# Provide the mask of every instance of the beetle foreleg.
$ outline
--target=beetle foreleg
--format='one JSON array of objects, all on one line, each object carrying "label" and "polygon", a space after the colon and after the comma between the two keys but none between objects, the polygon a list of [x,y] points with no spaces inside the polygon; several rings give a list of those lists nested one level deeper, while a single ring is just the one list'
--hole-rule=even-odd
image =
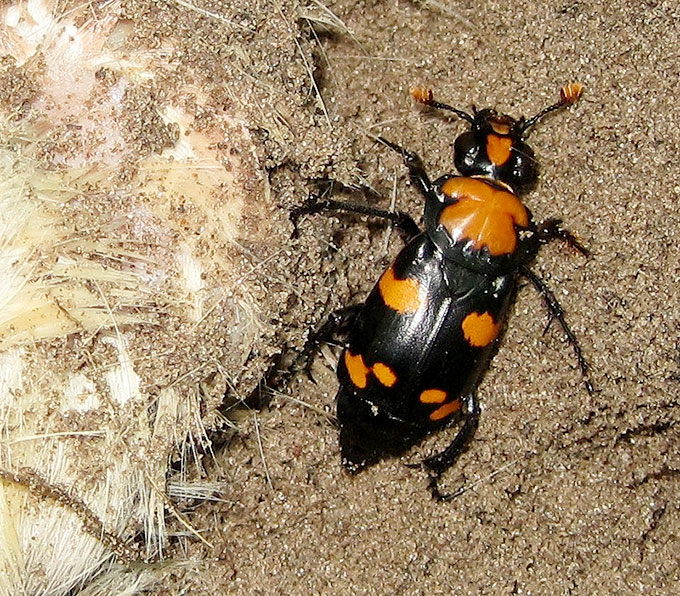
[{"label": "beetle foreleg", "polygon": [[426,199],[436,196],[434,187],[427,174],[420,158],[415,152],[412,152],[380,136],[375,138],[380,142],[401,155],[408,170],[411,179]]},{"label": "beetle foreleg", "polygon": [[589,249],[582,245],[575,235],[561,227],[562,220],[558,218],[550,218],[540,223],[538,227],[538,234],[539,242],[545,244],[553,240],[558,239],[564,241],[571,247],[575,249],[586,257],[590,255]]}]

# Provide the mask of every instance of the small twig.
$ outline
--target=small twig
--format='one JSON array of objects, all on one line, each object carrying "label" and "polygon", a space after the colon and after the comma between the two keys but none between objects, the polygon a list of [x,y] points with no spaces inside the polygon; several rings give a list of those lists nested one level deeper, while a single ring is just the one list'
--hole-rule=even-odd
[{"label": "small twig", "polygon": [[253,411],[253,416],[256,435],[259,450],[264,469],[267,484],[272,492],[274,492],[274,489],[268,469],[264,453],[259,427],[257,413]]}]

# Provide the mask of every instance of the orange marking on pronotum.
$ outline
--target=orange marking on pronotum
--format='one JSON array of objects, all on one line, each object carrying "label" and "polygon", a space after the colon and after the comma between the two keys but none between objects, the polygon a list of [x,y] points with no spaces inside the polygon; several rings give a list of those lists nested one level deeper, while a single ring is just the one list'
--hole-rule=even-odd
[{"label": "orange marking on pronotum", "polygon": [[395,384],[397,380],[397,376],[390,367],[383,363],[378,362],[373,365],[372,370],[373,373],[382,385],[389,387],[391,387]]},{"label": "orange marking on pronotum", "polygon": [[417,281],[409,278],[405,279],[396,279],[392,266],[383,275],[379,282],[379,290],[385,305],[402,314],[416,312],[421,305],[422,301],[419,295],[419,287]]},{"label": "orange marking on pronotum", "polygon": [[445,391],[438,389],[429,389],[425,390],[420,394],[419,399],[422,403],[429,404],[438,403],[442,403],[446,400],[447,394]]},{"label": "orange marking on pronotum", "polygon": [[348,349],[345,353],[345,364],[352,383],[357,387],[361,389],[365,388],[367,385],[367,377],[370,369],[367,367],[361,354],[353,355]]},{"label": "orange marking on pronotum", "polygon": [[429,415],[429,418],[434,421],[440,420],[446,417],[459,410],[462,404],[460,400],[455,400],[450,402],[446,403],[435,410]]},{"label": "orange marking on pronotum", "polygon": [[466,316],[461,325],[466,340],[474,347],[483,347],[489,345],[498,335],[500,328],[500,324],[496,323],[492,315],[487,312],[481,314],[477,312],[473,312]]},{"label": "orange marking on pronotum", "polygon": [[529,226],[529,214],[527,210],[513,193],[495,187],[479,179],[460,177],[452,177],[442,185],[442,191],[457,202],[443,208],[438,221],[448,232],[454,240],[466,239],[471,240],[475,249],[486,247],[492,256],[513,253],[517,245],[517,234],[515,226],[524,227]]},{"label": "orange marking on pronotum", "polygon": [[508,137],[503,137],[493,134],[489,134],[487,137],[486,146],[487,154],[492,164],[499,167],[506,163],[510,157],[513,140]]}]

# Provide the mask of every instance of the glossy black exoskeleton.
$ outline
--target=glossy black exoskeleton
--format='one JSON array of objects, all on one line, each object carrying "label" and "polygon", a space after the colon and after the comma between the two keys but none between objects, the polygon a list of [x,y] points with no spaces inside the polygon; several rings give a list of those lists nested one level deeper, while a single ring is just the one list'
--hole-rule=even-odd
[{"label": "glossy black exoskeleton", "polygon": [[332,328],[343,327],[348,335],[338,368],[339,387],[337,404],[342,462],[353,473],[387,456],[401,454],[431,432],[462,416],[465,423],[447,449],[422,461],[431,476],[431,493],[438,499],[449,498],[438,491],[438,478],[455,460],[477,427],[479,411],[475,390],[501,332],[520,275],[526,277],[541,293],[552,315],[561,324],[573,346],[588,390],[592,391],[581,350],[554,295],[528,267],[543,243],[558,237],[585,253],[573,236],[559,227],[559,220],[549,220],[538,226],[517,195],[537,178],[534,154],[525,141],[527,130],[549,112],[578,101],[582,88],[574,83],[561,89],[561,99],[528,120],[517,120],[489,109],[468,113],[434,101],[430,90],[416,89],[412,96],[421,103],[454,112],[470,123],[470,129],[455,139],[455,163],[460,175],[446,175],[431,182],[418,156],[382,138],[377,139],[401,155],[413,182],[425,198],[424,231],[420,231],[409,216],[330,200],[318,201],[297,210],[294,216],[326,209],[337,209],[379,216],[399,223],[410,239],[391,266],[383,274],[364,304],[346,309],[324,328],[323,335]]}]

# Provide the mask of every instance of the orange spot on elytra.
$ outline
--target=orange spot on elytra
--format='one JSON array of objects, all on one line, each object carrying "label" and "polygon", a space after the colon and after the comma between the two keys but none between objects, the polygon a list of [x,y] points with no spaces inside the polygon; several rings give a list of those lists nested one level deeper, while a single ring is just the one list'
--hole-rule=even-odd
[{"label": "orange spot on elytra", "polygon": [[368,376],[371,371],[381,384],[387,387],[392,387],[397,381],[397,376],[389,366],[380,362],[375,363],[372,367],[367,366],[363,357],[361,354],[354,355],[347,349],[344,354],[344,360],[351,382],[357,387],[361,389],[367,388],[368,380]]},{"label": "orange spot on elytra", "polygon": [[487,154],[492,164],[499,167],[506,163],[510,157],[513,140],[508,137],[503,137],[493,134],[489,134],[487,137],[486,146]]},{"label": "orange spot on elytra", "polygon": [[445,391],[438,389],[429,389],[425,390],[420,394],[419,399],[422,403],[430,404],[435,403],[443,403],[446,399],[447,395]]},{"label": "orange spot on elytra", "polygon": [[365,388],[367,385],[367,377],[370,370],[366,365],[361,354],[353,355],[348,349],[345,353],[345,364],[352,383],[357,387],[361,389]]},{"label": "orange spot on elytra", "polygon": [[379,290],[385,305],[402,314],[416,312],[423,303],[419,295],[419,289],[417,280],[408,278],[403,280],[395,278],[393,269],[391,266],[383,275],[379,282]]},{"label": "orange spot on elytra", "polygon": [[500,328],[500,324],[496,322],[490,313],[486,312],[480,314],[475,311],[466,316],[461,325],[466,340],[474,347],[483,347],[489,345],[498,335]]},{"label": "orange spot on elytra", "polygon": [[434,421],[440,420],[446,417],[459,410],[462,404],[460,400],[456,399],[456,400],[446,403],[432,412],[429,416],[430,419]]},{"label": "orange spot on elytra", "polygon": [[462,177],[452,177],[442,185],[443,193],[457,201],[444,208],[439,216],[439,222],[454,240],[469,239],[476,250],[486,246],[492,256],[514,253],[517,243],[517,233],[514,226],[527,227],[529,223],[529,215],[527,210],[513,193],[495,187],[479,179]]},{"label": "orange spot on elytra", "polygon": [[396,383],[397,377],[390,367],[383,363],[379,362],[373,365],[372,370],[373,373],[383,386],[392,387]]}]

